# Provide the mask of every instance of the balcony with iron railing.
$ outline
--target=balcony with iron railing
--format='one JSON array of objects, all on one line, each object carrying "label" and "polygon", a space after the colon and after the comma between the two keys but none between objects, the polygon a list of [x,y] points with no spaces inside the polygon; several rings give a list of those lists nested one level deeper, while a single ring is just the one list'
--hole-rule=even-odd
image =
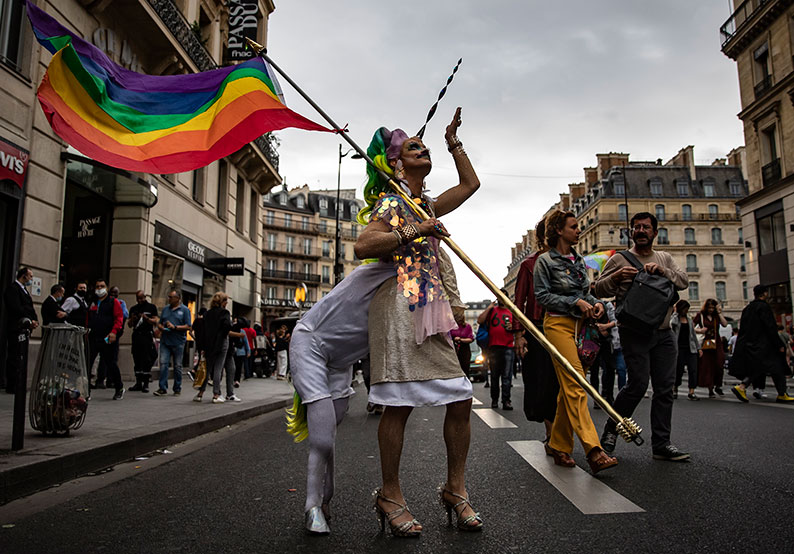
[{"label": "balcony with iron railing", "polygon": [[689,273],[697,273],[699,272],[699,268],[696,266],[687,266],[686,268],[686,272]]},{"label": "balcony with iron railing", "polygon": [[[662,221],[667,222],[688,221],[692,222],[701,221],[740,221],[741,219],[738,213],[710,213],[688,214],[667,213]],[[593,217],[593,223],[625,223],[626,218],[623,214],[603,212]]]},{"label": "balcony with iron railing", "polygon": [[266,213],[264,220],[264,225],[266,229],[279,229],[314,235],[318,233],[318,228],[317,224],[309,221],[297,220],[293,218],[289,219],[285,217],[273,216],[268,216]]},{"label": "balcony with iron railing", "polygon": [[265,268],[262,272],[262,280],[290,281],[312,283],[320,283],[321,279],[320,275],[302,272],[277,270]]},{"label": "balcony with iron railing", "polygon": [[723,49],[736,35],[763,7],[774,0],[744,0],[720,28],[721,43]]},{"label": "balcony with iron railing", "polygon": [[763,186],[769,186],[778,182],[781,178],[781,170],[780,159],[777,158],[762,167],[762,180]]},{"label": "balcony with iron railing", "polygon": [[760,98],[764,93],[772,87],[772,75],[765,75],[759,82],[755,84],[754,89],[754,93],[756,100]]},{"label": "balcony with iron railing", "polygon": [[293,257],[320,258],[320,249],[316,247],[309,247],[299,244],[294,244],[290,246],[288,243],[265,241],[263,248],[263,253],[274,254],[278,254],[284,256]]}]

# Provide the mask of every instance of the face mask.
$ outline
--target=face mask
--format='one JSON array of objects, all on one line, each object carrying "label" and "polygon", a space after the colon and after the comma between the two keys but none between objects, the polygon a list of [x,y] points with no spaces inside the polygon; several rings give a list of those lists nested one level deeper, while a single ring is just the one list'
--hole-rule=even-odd
[{"label": "face mask", "polygon": [[77,296],[82,298],[85,297],[86,293],[87,292],[82,290],[78,290],[74,292]]},{"label": "face mask", "polygon": [[96,289],[95,292],[97,296],[101,298],[107,295],[107,290],[106,288],[102,288],[100,289]]},{"label": "face mask", "polygon": [[29,280],[27,280],[24,284],[24,286],[28,287],[32,285],[33,284],[33,280],[31,279]]}]

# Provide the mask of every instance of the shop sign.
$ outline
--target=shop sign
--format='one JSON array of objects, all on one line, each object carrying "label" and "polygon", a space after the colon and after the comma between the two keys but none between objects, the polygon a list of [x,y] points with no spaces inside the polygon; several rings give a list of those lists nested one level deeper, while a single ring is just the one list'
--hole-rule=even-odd
[{"label": "shop sign", "polygon": [[248,47],[245,39],[249,38],[255,41],[257,37],[258,17],[258,0],[229,0],[228,4],[229,16],[229,29],[227,53],[227,59],[230,61],[243,61],[254,57],[254,51]]},{"label": "shop sign", "polygon": [[208,260],[207,265],[208,268],[215,272],[226,276],[245,275],[244,265],[245,259],[242,257],[236,257],[234,258],[217,258]]},{"label": "shop sign", "polygon": [[204,267],[211,268],[211,262],[216,259],[225,259],[218,253],[213,251],[207,247],[171,228],[157,221],[155,224],[155,234],[154,245],[165,250],[173,253]]},{"label": "shop sign", "polygon": [[12,181],[21,189],[23,186],[29,160],[29,152],[4,139],[0,138],[0,180],[8,180]]},{"label": "shop sign", "polygon": [[91,217],[78,220],[77,238],[89,238],[94,236],[96,229],[102,225],[102,215]]}]

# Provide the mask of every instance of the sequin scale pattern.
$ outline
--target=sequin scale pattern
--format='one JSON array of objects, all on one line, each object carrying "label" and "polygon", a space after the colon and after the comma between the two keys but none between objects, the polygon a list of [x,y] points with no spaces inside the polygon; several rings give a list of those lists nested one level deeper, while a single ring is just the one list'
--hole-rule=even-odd
[{"label": "sequin scale pattern", "polygon": [[[412,311],[438,299],[448,300],[447,296],[441,281],[436,253],[437,249],[437,239],[430,237],[421,237],[397,248],[393,255],[397,276],[398,289],[407,300]],[[382,220],[388,224],[391,230],[409,224],[422,222],[399,196],[382,193],[372,210],[372,221]],[[415,199],[425,211],[430,213],[428,203],[423,199]]]}]

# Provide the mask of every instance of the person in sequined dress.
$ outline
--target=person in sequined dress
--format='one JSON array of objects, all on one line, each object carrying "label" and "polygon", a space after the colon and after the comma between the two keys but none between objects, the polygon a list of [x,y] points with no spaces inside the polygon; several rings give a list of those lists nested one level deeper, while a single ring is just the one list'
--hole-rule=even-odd
[{"label": "person in sequined dress", "polygon": [[418,536],[423,529],[407,507],[399,479],[399,467],[406,423],[413,409],[422,406],[447,406],[443,432],[447,450],[447,480],[439,489],[440,499],[451,521],[454,514],[459,530],[474,531],[482,529],[482,520],[470,505],[465,485],[465,466],[470,440],[471,384],[460,367],[448,332],[456,326],[438,268],[439,240],[448,234],[437,218],[455,210],[479,188],[479,181],[456,133],[461,122],[459,107],[444,136],[458,171],[459,184],[447,190],[434,200],[426,196],[424,180],[432,168],[430,153],[420,137],[408,137],[402,130],[381,128],[375,134],[368,151],[376,166],[401,183],[405,192],[432,217],[422,222],[401,196],[391,191],[387,182],[371,167],[367,168],[369,180],[365,189],[366,207],[360,212],[360,219],[368,224],[354,247],[358,259],[376,258],[393,263],[398,273],[380,286],[370,305],[369,332],[371,363],[370,401],[385,406],[378,433],[383,484],[375,493],[375,508],[383,528],[387,521],[394,536]]}]

